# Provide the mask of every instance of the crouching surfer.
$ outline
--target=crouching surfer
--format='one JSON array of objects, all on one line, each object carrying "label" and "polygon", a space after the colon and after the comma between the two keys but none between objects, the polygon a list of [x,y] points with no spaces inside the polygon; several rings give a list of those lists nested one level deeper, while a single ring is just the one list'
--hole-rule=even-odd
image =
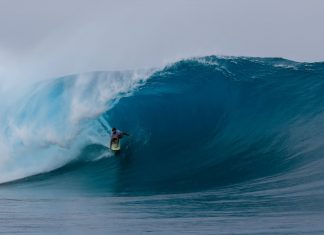
[{"label": "crouching surfer", "polygon": [[112,131],[110,143],[110,149],[114,150],[115,151],[121,150],[120,149],[120,139],[124,137],[122,136],[129,136],[129,134],[116,129],[117,128],[112,128]]}]

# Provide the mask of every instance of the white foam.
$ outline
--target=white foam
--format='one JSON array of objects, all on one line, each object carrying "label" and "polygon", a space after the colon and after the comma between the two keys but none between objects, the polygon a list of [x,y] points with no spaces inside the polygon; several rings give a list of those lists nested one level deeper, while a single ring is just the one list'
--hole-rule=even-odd
[{"label": "white foam", "polygon": [[[130,95],[132,90],[136,88],[141,82],[146,80],[154,71],[153,70],[147,71],[142,70],[133,72],[93,73],[84,74],[80,75],[76,78],[66,78],[61,84],[63,90],[59,95],[55,94],[55,88],[57,80],[50,81],[46,81],[31,92],[26,89],[24,98],[17,101],[13,105],[7,106],[2,104],[1,111],[6,114],[0,118],[1,125],[0,134],[0,183],[14,180],[33,175],[50,171],[62,166],[77,158],[82,148],[90,144],[98,144],[107,145],[108,134],[98,132],[96,128],[94,120],[104,112],[113,107],[118,101],[120,97]],[[105,153],[91,160],[97,160],[111,155]]]}]

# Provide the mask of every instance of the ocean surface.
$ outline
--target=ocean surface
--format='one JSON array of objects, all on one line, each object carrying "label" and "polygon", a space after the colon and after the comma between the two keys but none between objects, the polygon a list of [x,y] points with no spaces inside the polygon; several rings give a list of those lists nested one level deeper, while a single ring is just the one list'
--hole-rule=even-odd
[{"label": "ocean surface", "polygon": [[[1,100],[0,112],[0,234],[9,234],[324,234],[324,63],[301,63],[279,58],[261,58],[209,56],[182,60],[162,68],[131,71],[100,71],[46,80],[20,89],[20,96],[13,99]],[[127,132],[131,135],[122,139],[122,151],[115,156],[107,147],[112,126]],[[18,92],[12,91],[12,98]]]}]

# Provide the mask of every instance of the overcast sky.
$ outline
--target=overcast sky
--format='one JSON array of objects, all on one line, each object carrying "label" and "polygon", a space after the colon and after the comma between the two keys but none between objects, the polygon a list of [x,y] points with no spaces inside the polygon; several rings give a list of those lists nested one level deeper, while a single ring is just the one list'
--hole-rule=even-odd
[{"label": "overcast sky", "polygon": [[127,1],[87,0],[0,0],[0,79],[23,78],[46,78],[87,71],[102,70],[128,69],[158,66],[181,58],[214,54],[219,55],[282,57],[299,61],[324,61],[324,1],[320,0],[185,0],[131,0]]}]

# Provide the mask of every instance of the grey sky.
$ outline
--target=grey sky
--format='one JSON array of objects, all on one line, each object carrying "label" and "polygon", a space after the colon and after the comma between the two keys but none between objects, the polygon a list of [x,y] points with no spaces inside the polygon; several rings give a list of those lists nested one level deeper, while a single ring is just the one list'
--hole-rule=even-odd
[{"label": "grey sky", "polygon": [[215,54],[219,55],[270,56],[282,57],[300,61],[324,61],[324,1],[320,0],[185,0],[156,1],[152,0],[123,1],[82,0],[0,0],[0,79],[23,78],[44,78],[87,71],[138,68],[157,66],[185,57]]}]

